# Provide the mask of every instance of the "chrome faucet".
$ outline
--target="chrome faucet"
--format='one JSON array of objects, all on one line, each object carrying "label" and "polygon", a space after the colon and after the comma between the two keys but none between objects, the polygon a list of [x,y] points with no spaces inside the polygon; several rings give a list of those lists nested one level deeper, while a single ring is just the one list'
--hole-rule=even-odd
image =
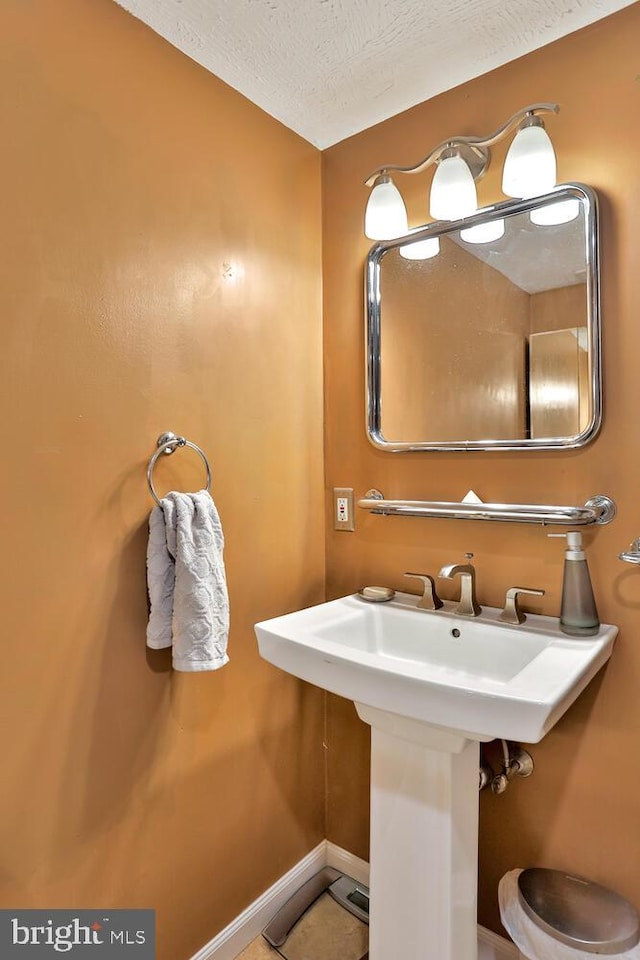
[{"label": "chrome faucet", "polygon": [[461,583],[460,598],[458,605],[453,612],[459,616],[476,617],[481,613],[481,608],[476,599],[475,588],[475,569],[470,561],[474,555],[470,553],[464,555],[469,562],[465,564],[453,564],[445,566],[440,570],[439,578],[452,580],[459,574]]}]

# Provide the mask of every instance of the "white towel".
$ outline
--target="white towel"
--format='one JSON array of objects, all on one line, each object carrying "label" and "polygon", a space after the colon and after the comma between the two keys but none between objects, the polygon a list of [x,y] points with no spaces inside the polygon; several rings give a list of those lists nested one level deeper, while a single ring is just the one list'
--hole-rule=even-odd
[{"label": "white towel", "polygon": [[193,672],[218,669],[228,662],[226,650],[229,625],[229,606],[223,557],[224,538],[218,512],[208,492],[204,490],[190,494],[170,492],[161,501],[161,507],[153,508],[149,521],[149,538],[147,554],[147,581],[151,607],[147,633],[147,647],[157,649],[173,646],[173,666],[176,670]]}]

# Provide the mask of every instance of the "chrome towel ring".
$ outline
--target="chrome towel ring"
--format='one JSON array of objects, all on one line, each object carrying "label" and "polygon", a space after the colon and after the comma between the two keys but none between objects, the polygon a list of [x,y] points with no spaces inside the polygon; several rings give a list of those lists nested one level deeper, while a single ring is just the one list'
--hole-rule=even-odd
[{"label": "chrome towel ring", "polygon": [[206,487],[207,492],[210,492],[211,486],[211,473],[209,464],[206,456],[203,450],[194,443],[181,436],[177,436],[171,432],[165,432],[158,437],[157,444],[158,448],[151,458],[148,465],[147,472],[147,481],[151,494],[158,505],[162,505],[153,484],[153,470],[157,460],[162,454],[171,455],[179,447],[188,447],[194,450],[201,458],[205,467],[207,476]]}]

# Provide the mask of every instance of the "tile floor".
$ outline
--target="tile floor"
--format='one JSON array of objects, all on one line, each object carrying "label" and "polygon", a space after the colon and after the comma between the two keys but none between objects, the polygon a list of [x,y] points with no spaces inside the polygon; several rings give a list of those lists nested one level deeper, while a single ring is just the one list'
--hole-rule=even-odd
[{"label": "tile floor", "polygon": [[365,960],[368,947],[368,926],[362,922],[334,901],[329,894],[323,894],[306,913],[291,932],[284,945],[277,950],[273,948],[259,935],[235,960],[285,960]]}]

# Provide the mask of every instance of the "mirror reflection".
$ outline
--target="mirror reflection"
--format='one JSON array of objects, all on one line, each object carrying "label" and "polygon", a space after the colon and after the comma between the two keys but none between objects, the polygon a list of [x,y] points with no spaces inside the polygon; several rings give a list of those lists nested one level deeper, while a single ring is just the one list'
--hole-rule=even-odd
[{"label": "mirror reflection", "polygon": [[399,449],[461,449],[533,446],[579,446],[595,435],[599,422],[597,359],[597,279],[595,275],[595,210],[587,194],[576,199],[571,188],[572,220],[548,223],[563,216],[562,202],[522,201],[501,205],[472,228],[440,224],[414,241],[390,242],[373,249],[369,272],[369,434],[377,445]]}]

